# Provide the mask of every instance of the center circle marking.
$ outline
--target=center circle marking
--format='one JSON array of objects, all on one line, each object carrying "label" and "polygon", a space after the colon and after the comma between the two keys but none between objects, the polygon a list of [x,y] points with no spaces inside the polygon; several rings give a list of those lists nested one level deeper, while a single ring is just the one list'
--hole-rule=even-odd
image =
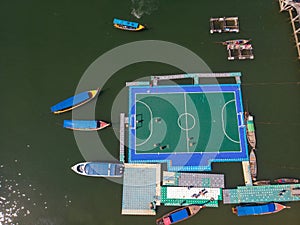
[{"label": "center circle marking", "polygon": [[[194,128],[196,123],[195,117],[192,114],[188,113],[182,113],[178,118],[177,123],[180,128],[185,131],[188,131]],[[180,122],[181,118],[185,116],[186,117],[185,122],[186,120],[185,125],[186,123],[186,128],[182,127],[181,123]],[[187,124],[188,118],[188,116],[192,118],[193,122],[193,125],[190,127],[188,127],[188,122]]]}]

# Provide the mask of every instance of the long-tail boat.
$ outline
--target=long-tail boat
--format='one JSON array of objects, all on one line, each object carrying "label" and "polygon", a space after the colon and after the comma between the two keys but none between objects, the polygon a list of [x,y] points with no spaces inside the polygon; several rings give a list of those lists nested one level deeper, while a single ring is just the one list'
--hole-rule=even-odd
[{"label": "long-tail boat", "polygon": [[224,45],[229,45],[229,44],[233,45],[237,45],[246,44],[250,42],[250,40],[248,39],[238,39],[234,40],[228,40],[221,43]]},{"label": "long-tail boat", "polygon": [[124,169],[124,165],[121,163],[101,162],[84,162],[76,164],[72,167],[71,168],[75,173],[86,176],[95,177],[122,177],[123,175]]},{"label": "long-tail boat", "polygon": [[253,185],[259,186],[268,185],[272,182],[269,180],[260,180],[258,181],[253,182]]},{"label": "long-tail boat", "polygon": [[62,101],[55,105],[51,107],[51,111],[55,114],[58,114],[69,111],[82,105],[88,102],[97,96],[97,94],[101,91],[98,89],[94,90],[92,90],[83,92],[69,98],[63,101]]},{"label": "long-tail boat", "polygon": [[255,130],[253,116],[251,116],[249,112],[245,112],[246,128],[247,132],[246,132],[249,145],[254,149],[256,148],[256,143]]},{"label": "long-tail boat", "polygon": [[201,209],[205,207],[204,205],[188,205],[190,206],[185,206],[175,210],[171,212],[156,220],[156,224],[159,225],[169,225],[177,223],[187,219],[193,216],[198,213]]},{"label": "long-tail boat", "polygon": [[289,206],[285,206],[281,204],[277,203],[270,203],[266,204],[262,204],[250,205],[245,205],[237,206],[232,208],[233,213],[237,215],[238,216],[243,216],[260,215],[264,215],[269,214],[276,213],[286,208],[290,208]]},{"label": "long-tail boat", "polygon": [[107,127],[111,124],[100,120],[64,120],[64,122],[63,127],[68,129],[82,131],[94,131],[106,128]]},{"label": "long-tail boat", "polygon": [[115,18],[114,17],[113,23],[115,28],[122,29],[120,30],[135,31],[140,31],[145,29],[147,28],[143,25],[136,22],[133,22],[119,19]]},{"label": "long-tail boat", "polygon": [[253,148],[250,153],[250,168],[251,176],[253,181],[256,181],[257,171],[257,165],[255,153]]},{"label": "long-tail boat", "polygon": [[277,183],[282,184],[295,183],[299,183],[300,182],[299,179],[291,178],[278,178],[280,179],[275,179],[274,182]]}]

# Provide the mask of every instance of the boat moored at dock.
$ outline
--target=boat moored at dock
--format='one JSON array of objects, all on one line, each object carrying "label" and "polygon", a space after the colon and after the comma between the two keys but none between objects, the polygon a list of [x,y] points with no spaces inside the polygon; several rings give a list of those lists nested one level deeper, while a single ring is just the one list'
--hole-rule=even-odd
[{"label": "boat moored at dock", "polygon": [[299,179],[293,178],[278,178],[280,179],[275,179],[274,181],[275,183],[284,184],[298,183],[300,182]]},{"label": "boat moored at dock", "polygon": [[285,206],[281,204],[277,203],[270,203],[266,204],[261,204],[249,205],[245,205],[237,206],[232,208],[233,213],[237,215],[238,216],[243,216],[260,215],[264,215],[269,214],[276,213],[286,208],[290,208],[289,206]]},{"label": "boat moored at dock", "polygon": [[251,116],[249,112],[245,112],[246,128],[246,133],[249,145],[254,149],[256,148],[256,141],[255,132],[254,121],[253,116]]},{"label": "boat moored at dock", "polygon": [[130,31],[140,31],[145,29],[147,28],[143,25],[136,22],[133,22],[119,19],[115,18],[113,21],[114,27],[118,29]]},{"label": "boat moored at dock", "polygon": [[200,205],[190,205],[188,206],[182,207],[171,212],[156,220],[156,224],[159,225],[169,225],[177,223],[187,219],[193,216],[198,213],[201,209],[205,207],[206,206]]},{"label": "boat moored at dock", "polygon": [[269,180],[261,180],[253,182],[253,185],[257,186],[270,185],[271,181]]},{"label": "boat moored at dock", "polygon": [[72,167],[71,168],[75,173],[86,176],[95,177],[122,177],[123,175],[124,169],[124,165],[121,163],[101,162],[84,162],[76,164]]},{"label": "boat moored at dock", "polygon": [[88,102],[97,96],[97,95],[100,91],[100,89],[95,89],[97,90],[92,90],[83,92],[69,98],[60,102],[57,104],[51,107],[51,111],[55,114],[58,114],[69,111],[82,105]]},{"label": "boat moored at dock", "polygon": [[255,153],[253,148],[250,153],[250,168],[251,176],[253,181],[256,181],[257,171],[257,165]]},{"label": "boat moored at dock", "polygon": [[248,39],[237,39],[235,40],[228,40],[221,43],[224,45],[237,45],[246,44],[250,42],[250,40]]},{"label": "boat moored at dock", "polygon": [[107,127],[111,124],[100,120],[64,120],[64,122],[63,127],[68,129],[82,131],[94,131],[106,128]]}]

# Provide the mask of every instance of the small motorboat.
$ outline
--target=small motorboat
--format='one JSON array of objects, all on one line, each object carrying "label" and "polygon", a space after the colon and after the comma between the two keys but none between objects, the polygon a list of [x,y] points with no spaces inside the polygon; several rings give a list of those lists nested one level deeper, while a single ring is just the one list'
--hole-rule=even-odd
[{"label": "small motorboat", "polygon": [[241,45],[249,43],[251,41],[248,39],[238,39],[236,40],[228,40],[221,43],[224,45],[230,45],[228,44],[233,45]]},{"label": "small motorboat", "polygon": [[276,213],[286,208],[290,208],[289,206],[285,206],[281,204],[277,203],[269,203],[265,204],[261,204],[249,205],[245,205],[237,206],[232,208],[233,213],[237,215],[238,216],[243,216],[260,215],[264,215],[269,214]]},{"label": "small motorboat", "polygon": [[253,148],[250,153],[250,168],[251,176],[253,181],[256,181],[257,171],[257,167],[256,156]]},{"label": "small motorboat", "polygon": [[171,212],[156,220],[156,224],[159,225],[169,225],[177,223],[187,219],[193,216],[198,213],[201,209],[205,207],[206,206],[200,205],[188,205],[190,206],[185,206],[175,210]]},{"label": "small motorboat", "polygon": [[100,89],[95,89],[97,90],[92,90],[83,92],[69,98],[51,107],[51,112],[55,113],[53,114],[58,114],[69,111],[82,105],[88,102],[97,96],[97,95],[100,91]]},{"label": "small motorboat", "polygon": [[77,164],[70,168],[78,174],[86,176],[95,177],[123,177],[124,167],[123,163],[100,162],[99,162],[83,162]]},{"label": "small motorboat", "polygon": [[253,182],[253,185],[257,186],[270,185],[271,181],[269,180],[261,180]]},{"label": "small motorboat", "polygon": [[292,183],[296,184],[294,183],[299,183],[299,179],[291,178],[278,178],[280,179],[275,179],[274,181],[275,183],[284,184],[294,184]]},{"label": "small motorboat", "polygon": [[128,21],[115,18],[113,21],[114,27],[122,30],[133,31],[140,31],[145,29],[147,28],[143,25],[136,22],[132,22]]},{"label": "small motorboat", "polygon": [[249,112],[245,112],[246,128],[247,131],[246,132],[247,137],[249,145],[254,149],[256,148],[256,141],[255,132],[254,121],[253,116],[251,116]]},{"label": "small motorboat", "polygon": [[107,127],[111,124],[100,120],[64,120],[64,122],[63,127],[68,129],[82,131],[94,131],[106,128]]}]

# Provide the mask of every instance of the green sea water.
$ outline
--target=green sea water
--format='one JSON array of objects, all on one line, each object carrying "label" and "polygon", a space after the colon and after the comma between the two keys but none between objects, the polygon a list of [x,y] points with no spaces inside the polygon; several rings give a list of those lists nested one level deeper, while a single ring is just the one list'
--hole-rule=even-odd
[{"label": "green sea water", "polygon": [[[213,72],[242,71],[242,87],[244,106],[254,114],[257,140],[258,179],[274,179],[280,177],[300,177],[299,148],[300,109],[299,104],[299,77],[300,67],[287,11],[280,13],[278,2],[274,0],[228,1],[128,0],[69,1],[65,0],[41,1],[32,0],[18,1],[0,1],[0,80],[1,84],[0,169],[0,224],[41,225],[84,225],[155,224],[155,219],[174,208],[158,207],[157,216],[121,216],[122,185],[105,179],[88,178],[76,175],[69,168],[74,164],[84,160],[71,131],[62,128],[62,120],[71,118],[71,112],[56,116],[50,113],[50,106],[67,97],[72,96],[82,75],[95,60],[106,52],[125,43],[144,40],[160,40],[172,42],[187,48],[203,59]],[[169,74],[181,72],[177,68],[160,63],[144,62],[128,66],[114,74],[104,85],[103,91],[97,100],[96,117],[110,122],[114,116],[113,103],[126,82],[156,74]],[[209,208],[183,223],[187,225],[197,224],[218,225],[224,224],[263,225],[300,224],[300,202],[286,203],[292,207],[277,214],[267,216],[239,218],[231,213],[231,206],[220,203],[220,208]],[[248,61],[228,61],[224,46],[214,43],[235,38],[251,38],[254,49],[255,59]],[[240,34],[209,34],[209,17],[238,16],[240,20]],[[226,187],[233,188],[243,184],[242,167],[240,163],[215,163],[213,167],[213,172],[226,174]],[[119,141],[115,134],[118,130],[118,123],[114,121],[112,127],[99,132],[99,136],[112,156],[118,157]],[[114,17],[138,21],[147,24],[150,29],[137,33],[124,32],[113,28],[112,21]]]}]

